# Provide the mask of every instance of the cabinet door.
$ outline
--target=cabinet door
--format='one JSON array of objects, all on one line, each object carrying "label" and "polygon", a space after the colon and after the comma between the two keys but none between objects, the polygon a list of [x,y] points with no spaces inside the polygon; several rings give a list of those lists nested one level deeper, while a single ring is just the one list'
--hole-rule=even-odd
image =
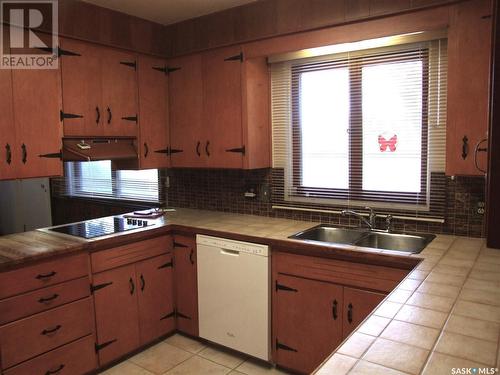
[{"label": "cabinet door", "polygon": [[30,70],[12,70],[14,114],[17,143],[13,152],[21,163],[16,177],[21,178],[44,177],[62,175],[63,169],[63,164],[60,159],[50,154],[57,154],[61,151],[62,143],[62,124],[59,117],[59,112],[61,108],[61,86],[60,71],[53,69],[34,69]]},{"label": "cabinet door", "polygon": [[101,59],[103,48],[84,42],[61,38],[61,48],[68,53],[62,56],[59,62],[62,76],[62,88],[63,102],[62,109],[66,117],[64,120],[64,136],[96,136],[104,134],[105,118],[105,109],[102,105]]},{"label": "cabinet door", "polygon": [[197,337],[199,333],[198,320],[197,277],[196,256],[196,243],[194,237],[178,236],[174,236],[174,255],[175,301],[177,316],[177,330]]},{"label": "cabinet door", "polygon": [[170,332],[175,329],[175,323],[173,297],[173,289],[172,254],[167,254],[143,261],[136,264],[136,275],[138,283],[138,299],[140,338],[141,345],[152,341],[157,338]]},{"label": "cabinet door", "polygon": [[114,360],[135,349],[139,346],[139,330],[138,315],[137,292],[138,287],[135,278],[135,264],[122,267],[93,275],[94,297],[96,318],[97,342],[100,347],[98,352],[100,364],[102,366]]},{"label": "cabinet door", "polygon": [[167,151],[169,146],[168,111],[168,77],[165,71],[161,71],[166,68],[166,62],[163,60],[146,56],[140,56],[138,60],[138,78],[139,100],[139,119],[140,135],[139,144],[140,166],[142,169],[153,168],[162,168],[169,167],[170,163],[169,155]]},{"label": "cabinet door", "polygon": [[2,94],[2,98],[0,101],[0,138],[0,180],[15,178],[20,162],[20,151],[17,146],[16,137],[16,129],[14,123],[13,109],[12,92],[12,80],[11,71],[6,69],[0,69],[0,91]]},{"label": "cabinet door", "polygon": [[342,340],[342,301],[343,287],[328,283],[279,274],[275,282],[273,306],[274,312],[274,332],[273,349],[275,362],[284,367],[303,373],[311,373],[335,348]]},{"label": "cabinet door", "polygon": [[206,166],[207,160],[207,153],[210,145],[207,145],[206,133],[205,129],[206,121],[202,121],[203,92],[202,85],[202,71],[201,54],[196,54],[175,59],[168,62],[169,74],[169,112],[170,140],[171,148],[180,152],[172,153],[171,158],[172,167],[201,167]]},{"label": "cabinet door", "polygon": [[109,48],[104,48],[102,55],[102,101],[105,112],[104,115],[104,120],[105,135],[122,136],[137,136],[138,132],[137,80],[136,67],[136,56],[131,54]]},{"label": "cabinet door", "polygon": [[[489,117],[489,81],[490,73],[492,13],[490,0],[477,0],[479,1],[461,3],[454,6],[451,15],[448,40],[447,139],[446,171],[447,175],[483,175],[475,166],[474,159],[474,150],[479,141],[487,137]],[[478,152],[478,163],[484,171],[487,166],[485,152]],[[487,143],[483,143],[481,147],[487,147]]]},{"label": "cabinet door", "polygon": [[209,166],[215,168],[243,168],[242,111],[242,93],[241,76],[242,62],[237,58],[241,52],[239,47],[231,47],[207,52],[203,54],[203,118],[206,125],[209,144]]},{"label": "cabinet door", "polygon": [[375,308],[386,296],[383,294],[346,287],[344,289],[343,320],[343,338],[347,337]]}]

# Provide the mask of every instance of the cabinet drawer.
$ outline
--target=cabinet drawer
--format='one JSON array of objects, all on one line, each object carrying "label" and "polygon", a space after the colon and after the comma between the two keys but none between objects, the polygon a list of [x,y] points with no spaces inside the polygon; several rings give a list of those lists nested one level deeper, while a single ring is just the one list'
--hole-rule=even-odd
[{"label": "cabinet drawer", "polygon": [[2,368],[6,369],[23,361],[67,343],[74,340],[93,333],[93,311],[90,297],[86,299],[56,308],[0,327],[0,340]]},{"label": "cabinet drawer", "polygon": [[92,273],[96,273],[139,261],[145,259],[170,252],[172,249],[172,240],[170,236],[160,236],[154,238],[125,245],[106,250],[98,251],[91,254]]},{"label": "cabinet drawer", "polygon": [[351,286],[384,292],[387,293],[393,290],[399,283],[407,275],[409,271],[395,268],[357,263],[324,258],[291,254],[280,252],[273,252],[273,265],[275,270],[279,273],[286,274]]},{"label": "cabinet drawer", "polygon": [[89,274],[88,259],[88,254],[80,254],[75,256],[67,257],[45,262],[6,272],[0,273],[0,299],[31,291],[70,280],[85,276]]},{"label": "cabinet drawer", "polygon": [[81,299],[90,295],[89,278],[87,276],[81,278],[38,290],[9,298],[0,301],[0,325],[32,315],[76,300]]},{"label": "cabinet drawer", "polygon": [[47,374],[68,375],[76,375],[85,374],[93,370],[97,367],[97,359],[95,351],[95,339],[93,335],[90,335],[54,350],[39,356],[31,360],[27,361],[4,372],[5,375]]}]

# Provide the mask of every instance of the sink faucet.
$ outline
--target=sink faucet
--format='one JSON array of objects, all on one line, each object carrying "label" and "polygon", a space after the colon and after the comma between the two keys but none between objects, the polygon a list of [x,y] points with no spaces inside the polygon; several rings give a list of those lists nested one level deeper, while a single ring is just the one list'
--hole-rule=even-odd
[{"label": "sink faucet", "polygon": [[376,229],[375,228],[375,220],[377,216],[373,209],[370,207],[365,207],[366,210],[369,210],[369,215],[367,220],[362,214],[361,214],[353,210],[342,210],[341,212],[342,216],[351,215],[356,217],[359,219],[368,226],[370,230]]}]

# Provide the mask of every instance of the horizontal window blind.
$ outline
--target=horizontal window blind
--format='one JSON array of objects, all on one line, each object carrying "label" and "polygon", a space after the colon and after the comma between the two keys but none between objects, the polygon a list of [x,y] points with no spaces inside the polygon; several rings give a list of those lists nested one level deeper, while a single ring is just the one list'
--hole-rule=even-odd
[{"label": "horizontal window blind", "polygon": [[272,199],[275,205],[316,209],[328,206],[341,208],[370,206],[387,213],[438,219],[444,217],[445,199],[446,80],[447,64],[446,39],[437,40],[364,50],[357,50],[339,54],[271,64],[273,144],[274,187]]},{"label": "horizontal window blind", "polygon": [[162,195],[162,185],[158,169],[142,170],[138,171],[132,170],[112,170],[111,165],[111,161],[78,162],[64,162],[64,177],[52,179],[52,189],[54,194],[60,196],[70,196],[109,199],[114,199],[160,203]]}]

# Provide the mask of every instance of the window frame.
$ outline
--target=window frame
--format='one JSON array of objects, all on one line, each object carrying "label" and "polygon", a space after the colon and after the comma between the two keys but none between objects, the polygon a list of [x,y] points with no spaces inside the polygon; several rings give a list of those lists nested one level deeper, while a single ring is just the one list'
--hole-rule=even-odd
[{"label": "window frame", "polygon": [[[336,66],[349,68],[350,98],[350,103],[359,103],[358,107],[350,105],[349,134],[349,189],[318,188],[301,185],[303,169],[294,170],[293,166],[302,165],[302,147],[300,115],[300,74],[308,71],[299,67],[310,64],[299,64],[292,66],[291,91],[292,174],[293,193],[290,198],[303,199],[324,199],[344,201],[346,200],[357,201],[361,203],[371,202],[380,203],[385,202],[396,204],[427,205],[429,193],[428,189],[430,181],[429,160],[428,148],[429,144],[429,115],[428,100],[430,79],[429,74],[430,54],[429,47],[411,50],[405,49],[405,53],[414,52],[408,56],[403,56],[390,62],[413,61],[422,61],[422,78],[421,165],[421,183],[420,192],[415,193],[407,192],[362,190],[362,181],[363,165],[362,158],[363,147],[362,100],[362,79],[352,78],[356,76],[361,77],[362,66],[377,65],[384,62],[384,57],[401,54],[401,50],[375,53],[337,59],[330,61]],[[310,71],[322,70],[313,67]],[[353,83],[359,85],[353,89]],[[294,74],[294,70],[300,71]],[[327,67],[323,70],[332,69]]]}]

